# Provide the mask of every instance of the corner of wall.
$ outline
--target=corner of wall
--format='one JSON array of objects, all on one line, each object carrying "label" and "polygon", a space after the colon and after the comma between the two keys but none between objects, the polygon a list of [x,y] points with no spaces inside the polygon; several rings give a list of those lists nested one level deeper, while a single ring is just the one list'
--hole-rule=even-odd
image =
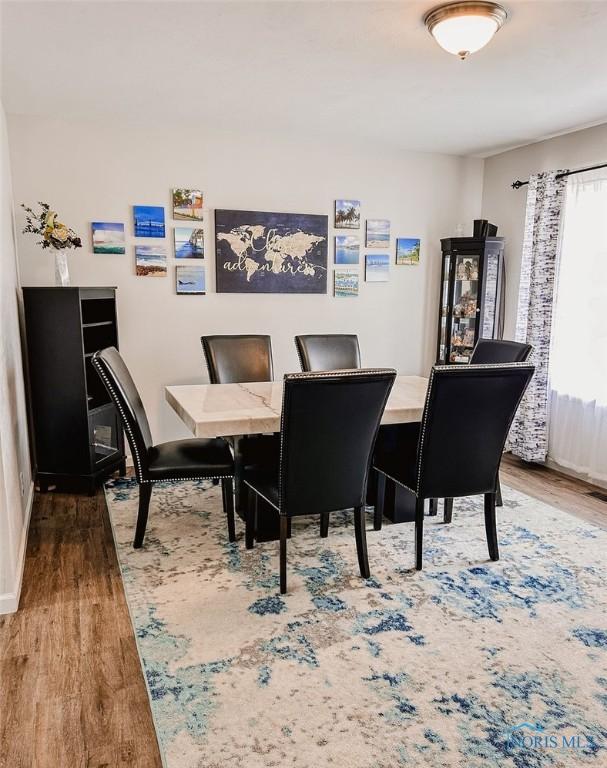
[{"label": "corner of wall", "polygon": [[27,413],[20,319],[20,284],[16,253],[16,242],[7,130],[4,110],[0,102],[0,324],[2,328],[3,343],[0,358],[0,592],[0,614],[17,610],[22,581],[29,524],[34,495],[30,457]]}]

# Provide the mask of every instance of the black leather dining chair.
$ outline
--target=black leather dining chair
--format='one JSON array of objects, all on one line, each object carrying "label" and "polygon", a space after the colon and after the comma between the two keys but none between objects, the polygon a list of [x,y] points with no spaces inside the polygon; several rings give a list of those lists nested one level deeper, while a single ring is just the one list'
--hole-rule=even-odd
[{"label": "black leather dining chair", "polygon": [[502,451],[515,413],[535,368],[526,362],[505,364],[457,366],[434,366],[431,373],[421,425],[410,425],[410,429],[395,432],[393,442],[383,441],[374,454],[374,467],[415,495],[415,563],[417,571],[422,568],[424,500],[430,498],[449,498],[484,494],[485,526],[490,559],[499,560],[495,513],[495,491]]},{"label": "black leather dining chair", "polygon": [[245,481],[251,492],[246,524],[247,548],[253,545],[252,527],[257,500],[260,496],[277,511],[280,521],[280,592],[286,593],[286,563],[288,524],[291,518],[353,508],[358,559],[361,577],[370,577],[366,541],[364,503],[373,450],[380,422],[396,373],[390,369],[360,369],[349,371],[286,374],[284,380],[279,459],[269,473],[245,472]]},{"label": "black leather dining chair", "polygon": [[[247,383],[252,382],[271,382],[273,378],[273,364],[271,338],[267,335],[210,335],[201,337],[201,342],[211,384]],[[227,438],[234,449],[236,504],[239,513],[243,516],[247,505],[247,493],[241,479],[245,468],[257,468],[274,461],[279,449],[279,439],[277,434],[254,434]]]},{"label": "black leather dining chair", "polygon": [[[360,349],[357,334],[323,334],[319,335],[295,335],[295,343],[302,372],[327,371],[350,369],[359,369],[361,365]],[[329,513],[323,513],[321,516],[320,535],[323,539],[328,536],[329,524]],[[373,497],[373,484],[374,472],[369,479],[369,494]]]},{"label": "black leather dining chair", "polygon": [[492,364],[518,362],[526,362],[531,354],[533,347],[529,344],[507,340],[479,339],[470,357],[470,364]]},{"label": "black leather dining chair", "polygon": [[302,371],[308,372],[313,371],[332,371],[342,369],[357,369],[361,367],[361,361],[358,337],[353,334],[325,334],[321,335],[295,335],[295,342]]},{"label": "black leather dining chair", "polygon": [[210,382],[214,384],[223,383],[265,382],[273,380],[273,365],[271,339],[269,335],[210,335],[201,337],[201,342],[208,369]]},{"label": "black leather dining chair", "polygon": [[181,481],[199,479],[221,479],[224,512],[227,518],[229,541],[236,541],[235,531],[233,493],[234,464],[228,444],[222,439],[186,439],[162,443],[154,445],[146,413],[137,388],[123,359],[114,346],[96,352],[92,358],[92,364],[105,386],[120,415],[132,454],[136,478],[139,485],[139,508],[133,547],[140,548],[144,539],[153,484],[164,481]]},{"label": "black leather dining chair", "polygon": [[[526,362],[532,351],[532,345],[508,340],[479,339],[470,357],[470,364],[476,365],[481,364],[491,364],[521,362]],[[448,497],[444,502],[444,523],[450,523],[452,519],[453,499]],[[501,485],[498,472],[498,477],[496,485],[496,506],[501,507],[503,504],[501,490]],[[436,515],[436,504],[433,509]]]}]

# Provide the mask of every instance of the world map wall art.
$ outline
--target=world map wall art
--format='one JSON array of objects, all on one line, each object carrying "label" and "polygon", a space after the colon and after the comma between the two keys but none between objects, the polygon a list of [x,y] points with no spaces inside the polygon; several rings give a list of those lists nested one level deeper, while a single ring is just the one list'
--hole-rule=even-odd
[{"label": "world map wall art", "polygon": [[216,261],[216,290],[220,293],[302,293],[321,294],[327,292],[327,264],[328,216],[317,215],[227,210],[215,210]]}]

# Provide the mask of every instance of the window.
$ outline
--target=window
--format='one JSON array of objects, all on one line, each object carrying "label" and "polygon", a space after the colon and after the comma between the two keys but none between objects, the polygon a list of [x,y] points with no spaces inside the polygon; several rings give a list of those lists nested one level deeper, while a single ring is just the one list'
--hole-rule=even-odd
[{"label": "window", "polygon": [[568,182],[561,232],[562,241],[553,322],[550,373],[551,400],[549,456],[562,465],[601,481],[607,481],[607,168],[597,171],[571,176]]}]

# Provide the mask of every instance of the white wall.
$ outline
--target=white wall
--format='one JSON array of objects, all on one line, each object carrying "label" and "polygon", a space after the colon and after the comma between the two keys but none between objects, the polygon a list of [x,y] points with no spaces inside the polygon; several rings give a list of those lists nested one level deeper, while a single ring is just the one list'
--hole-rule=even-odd
[{"label": "white wall", "polygon": [[15,611],[18,605],[33,487],[31,478],[19,326],[18,292],[19,286],[13,232],[13,210],[10,168],[4,111],[0,103],[0,181],[1,185],[0,214],[0,474],[0,613]]},{"label": "white wall", "polygon": [[526,189],[512,190],[511,183],[517,179],[526,181],[531,173],[559,169],[573,169],[607,162],[607,123],[591,128],[574,132],[496,155],[485,159],[483,193],[482,216],[499,226],[499,234],[506,238],[507,287],[505,337],[514,338],[524,226]]},{"label": "white wall", "polygon": [[[374,145],[356,145],[309,137],[256,135],[244,121],[242,133],[206,135],[204,125],[146,123],[141,125],[119,124],[110,116],[98,122],[74,122],[10,115],[9,128],[16,202],[48,201],[58,210],[61,219],[83,236],[84,248],[69,255],[73,285],[118,285],[120,347],[141,390],[156,441],[188,435],[164,401],[163,385],[207,380],[199,340],[200,334],[252,332],[272,334],[276,374],[299,369],[292,336],[302,332],[358,332],[365,365],[394,365],[401,373],[426,373],[434,358],[439,272],[440,238],[452,234],[459,221],[469,226],[480,210],[483,161],[435,154],[408,153]],[[422,238],[421,267],[392,266],[389,284],[362,284],[358,299],[334,299],[330,292],[323,296],[214,294],[212,208],[226,208],[331,214],[335,197],[350,197],[362,200],[362,217],[390,218],[392,225],[391,255],[394,260],[394,235]],[[164,204],[170,226],[170,189],[175,186],[200,188],[205,192],[208,295],[204,296],[176,296],[174,285],[174,261],[170,260],[167,279],[134,276],[132,204]],[[18,236],[23,286],[49,284],[53,279],[52,257],[38,249],[31,236]],[[90,240],[90,221],[124,221],[128,228],[126,256],[93,255]],[[330,258],[332,262],[334,230],[330,228]],[[172,233],[169,225],[168,252],[172,257]]]}]

